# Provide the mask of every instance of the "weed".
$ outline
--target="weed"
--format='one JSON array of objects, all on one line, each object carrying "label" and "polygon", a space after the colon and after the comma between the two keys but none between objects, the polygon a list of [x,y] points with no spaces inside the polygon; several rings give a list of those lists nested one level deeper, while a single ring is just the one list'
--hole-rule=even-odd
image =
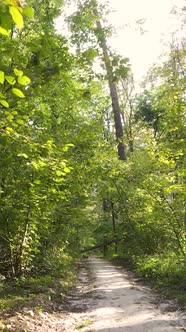
[{"label": "weed", "polygon": [[77,329],[81,329],[90,325],[91,323],[92,322],[88,319],[87,319],[83,321],[78,323],[76,326]]}]

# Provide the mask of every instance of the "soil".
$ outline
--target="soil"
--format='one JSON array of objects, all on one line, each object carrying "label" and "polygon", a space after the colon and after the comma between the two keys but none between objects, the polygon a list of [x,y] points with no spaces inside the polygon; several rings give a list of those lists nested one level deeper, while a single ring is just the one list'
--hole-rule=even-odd
[{"label": "soil", "polygon": [[185,322],[185,316],[183,312],[179,311],[177,305],[172,301],[164,301],[155,293],[149,288],[137,280],[128,272],[122,268],[113,266],[109,261],[97,258],[90,258],[85,260],[81,263],[79,279],[79,284],[76,288],[72,289],[65,302],[57,303],[49,303],[42,312],[36,311],[29,308],[24,308],[13,316],[7,317],[6,321],[7,331],[14,332],[51,332],[55,331],[60,332],[75,332],[79,331],[86,332],[165,332],[186,331]]}]

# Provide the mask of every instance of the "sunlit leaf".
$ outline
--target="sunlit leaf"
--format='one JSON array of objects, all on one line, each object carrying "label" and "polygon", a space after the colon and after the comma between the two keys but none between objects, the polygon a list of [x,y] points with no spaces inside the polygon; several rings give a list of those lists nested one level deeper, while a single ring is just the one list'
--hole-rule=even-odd
[{"label": "sunlit leaf", "polygon": [[62,151],[67,152],[68,150],[68,146],[67,145],[63,147],[62,150]]},{"label": "sunlit leaf", "polygon": [[62,172],[60,170],[56,170],[56,174],[57,176],[61,176],[62,174]]},{"label": "sunlit leaf", "polygon": [[50,190],[52,193],[56,193],[58,191],[54,188],[50,188]]},{"label": "sunlit leaf", "polygon": [[15,117],[11,114],[10,113],[7,117],[7,120],[12,121],[14,118]]},{"label": "sunlit leaf", "polygon": [[21,29],[23,28],[24,24],[22,15],[17,7],[13,6],[10,6],[9,9],[10,15],[11,15],[13,20],[17,26]]},{"label": "sunlit leaf", "polygon": [[20,76],[22,77],[18,77],[18,83],[22,85],[28,85],[31,81],[29,77],[25,76]]},{"label": "sunlit leaf", "polygon": [[20,1],[18,0],[5,0],[8,4],[20,7],[21,5]]},{"label": "sunlit leaf", "polygon": [[23,9],[23,14],[29,18],[32,18],[30,19],[34,18],[34,12],[33,8],[29,6],[25,6]]},{"label": "sunlit leaf", "polygon": [[24,157],[22,158],[28,159],[28,155],[24,153],[20,153],[16,156],[20,157]]},{"label": "sunlit leaf", "polygon": [[4,82],[4,78],[5,80],[4,76],[4,72],[2,71],[0,71],[0,83],[3,84]]},{"label": "sunlit leaf", "polygon": [[6,74],[5,78],[7,82],[11,85],[14,85],[16,82],[15,78],[12,76],[7,76]]},{"label": "sunlit leaf", "polygon": [[18,124],[14,122],[11,124],[11,125],[16,128],[18,127]]},{"label": "sunlit leaf", "polygon": [[9,106],[8,102],[4,100],[0,100],[0,102],[4,107],[8,108]]},{"label": "sunlit leaf", "polygon": [[21,70],[17,70],[19,69],[14,68],[14,74],[19,77],[21,77],[23,75],[23,71]]},{"label": "sunlit leaf", "polygon": [[17,119],[16,122],[17,123],[20,125],[23,125],[24,123],[24,121],[20,119]]},{"label": "sunlit leaf", "polygon": [[25,120],[28,120],[29,118],[29,116],[28,115],[24,115],[21,117]]},{"label": "sunlit leaf", "polygon": [[12,114],[17,115],[18,113],[18,112],[14,110],[13,112],[12,110]]},{"label": "sunlit leaf", "polygon": [[25,98],[25,96],[22,91],[16,88],[13,88],[12,90],[13,94],[14,94],[20,98]]},{"label": "sunlit leaf", "polygon": [[65,167],[64,170],[65,173],[70,173],[71,170],[69,168]]},{"label": "sunlit leaf", "polygon": [[10,31],[0,26],[0,33],[4,35],[9,36]]},{"label": "sunlit leaf", "polygon": [[54,180],[56,183],[60,183],[64,181],[64,178],[58,177],[59,178],[54,178]]},{"label": "sunlit leaf", "polygon": [[41,180],[37,179],[39,180],[35,180],[34,183],[34,184],[38,184],[38,186],[41,182]]}]

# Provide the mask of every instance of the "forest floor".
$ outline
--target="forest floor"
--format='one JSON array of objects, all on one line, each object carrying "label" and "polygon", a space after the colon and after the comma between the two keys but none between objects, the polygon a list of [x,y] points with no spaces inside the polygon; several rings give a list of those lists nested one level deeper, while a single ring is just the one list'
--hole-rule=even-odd
[{"label": "forest floor", "polygon": [[[37,297],[37,306],[31,302],[30,306],[26,306],[14,312],[14,314],[5,314],[0,327],[0,331],[21,332],[51,332],[55,331],[60,332],[126,332],[165,332],[186,331],[185,316],[179,309],[174,301],[163,300],[159,295],[146,286],[131,273],[120,267],[112,265],[109,261],[93,257],[82,261],[80,266],[78,286],[72,289],[65,300],[57,301],[53,301],[40,298],[40,305]],[[6,327],[3,331],[3,323]]]}]

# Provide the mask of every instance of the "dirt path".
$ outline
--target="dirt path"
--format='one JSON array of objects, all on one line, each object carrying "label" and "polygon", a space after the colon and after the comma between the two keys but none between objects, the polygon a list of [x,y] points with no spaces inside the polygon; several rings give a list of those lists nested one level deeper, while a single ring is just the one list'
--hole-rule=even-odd
[{"label": "dirt path", "polygon": [[19,310],[13,315],[9,314],[6,320],[6,329],[0,320],[0,331],[19,332],[86,332],[167,332],[186,331],[186,326],[184,329],[184,320],[183,313],[175,311],[176,308],[173,302],[168,301],[162,302],[151,290],[137,282],[128,272],[121,268],[113,266],[111,263],[105,260],[96,258],[91,258],[80,263],[80,282],[78,286],[72,290],[68,297],[67,301],[62,300],[57,302],[42,300],[42,298],[37,299],[37,306],[43,310],[36,310],[34,304],[30,307],[26,307]]},{"label": "dirt path", "polygon": [[[88,263],[92,276],[92,290],[87,283],[86,270],[83,270],[81,276],[84,287],[79,290],[85,294],[81,298],[76,295],[75,300],[71,299],[74,312],[70,314],[65,331],[77,331],[81,329],[82,332],[158,332],[172,332],[186,330],[183,326],[183,314],[175,310],[173,303],[169,301],[163,303],[159,301],[156,295],[148,288],[140,285],[130,278],[128,273],[122,269],[114,266],[109,262],[105,260],[94,258],[90,258]],[[83,312],[87,306],[87,313]]]}]

